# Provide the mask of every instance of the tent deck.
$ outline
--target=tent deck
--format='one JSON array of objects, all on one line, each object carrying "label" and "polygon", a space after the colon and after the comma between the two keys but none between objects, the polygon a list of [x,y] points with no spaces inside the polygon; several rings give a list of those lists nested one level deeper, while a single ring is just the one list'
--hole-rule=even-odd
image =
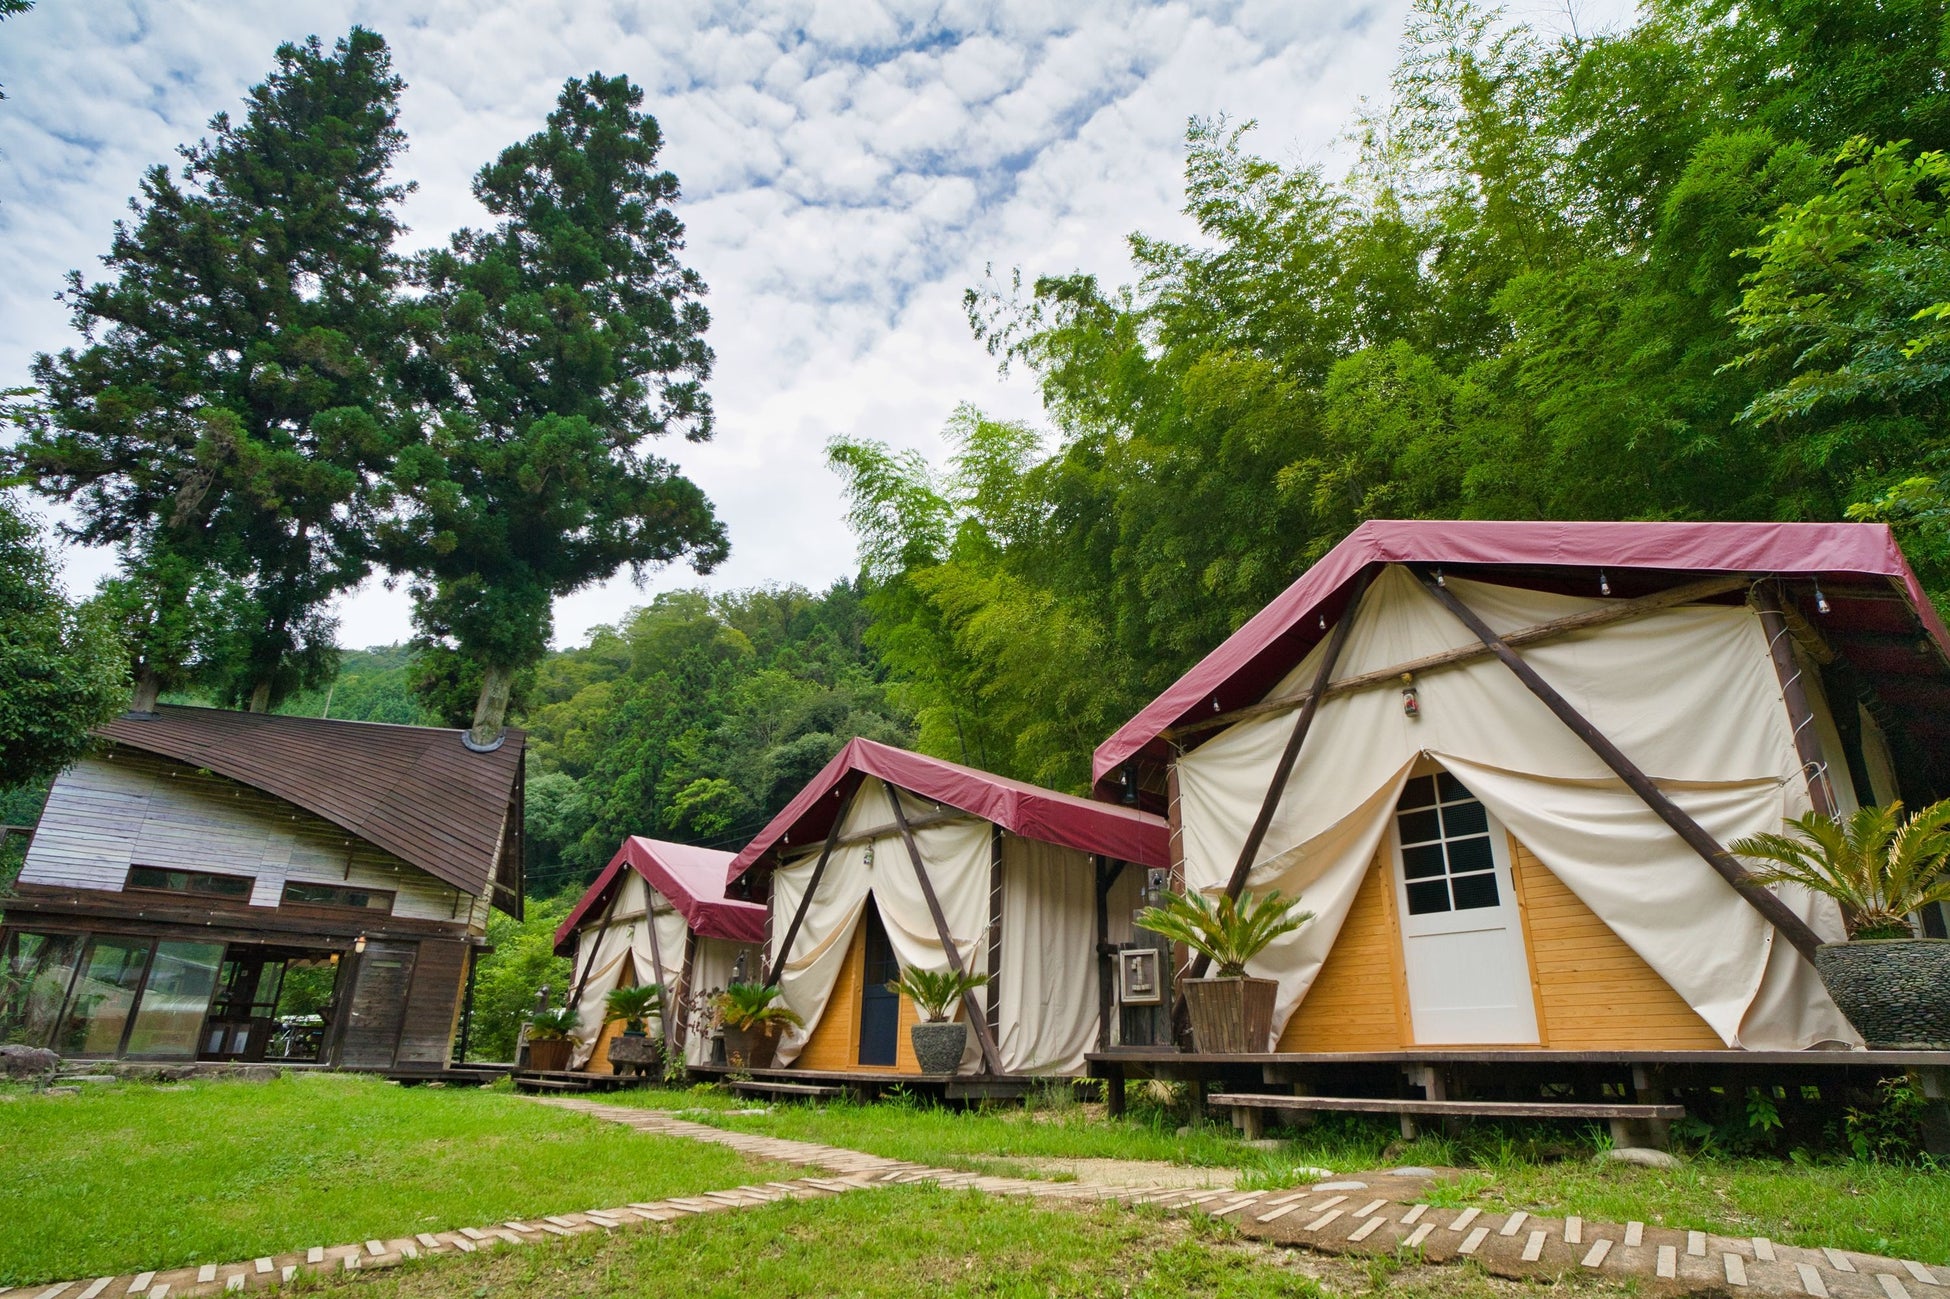
[{"label": "tent deck", "polygon": [[1443,1047],[1367,1052],[1277,1052],[1231,1055],[1148,1048],[1114,1049],[1088,1055],[1089,1075],[1105,1080],[1107,1108],[1112,1115],[1123,1113],[1126,1081],[1135,1078],[1184,1082],[1195,1117],[1204,1115],[1207,1084],[1219,1084],[1227,1090],[1324,1096],[1405,1098],[1419,1089],[1425,1099],[1597,1101],[1612,1098],[1647,1104],[1679,1100],[1700,1116],[1743,1101],[1748,1087],[1784,1088],[1784,1105],[1832,1103],[1827,1097],[1811,1103],[1801,1089],[1839,1089],[1852,1095],[1867,1092],[1882,1078],[1914,1072],[1937,1112],[1925,1119],[1931,1146],[1950,1141],[1950,1050],[1565,1050],[1509,1047]]},{"label": "tent deck", "polygon": [[727,1065],[689,1065],[689,1072],[693,1077],[717,1082],[731,1076],[787,1084],[836,1084],[858,1097],[871,1098],[896,1087],[938,1093],[946,1099],[1017,1099],[1050,1079],[1044,1076],[899,1073],[884,1069],[865,1069],[857,1071],[786,1068],[735,1070]]}]

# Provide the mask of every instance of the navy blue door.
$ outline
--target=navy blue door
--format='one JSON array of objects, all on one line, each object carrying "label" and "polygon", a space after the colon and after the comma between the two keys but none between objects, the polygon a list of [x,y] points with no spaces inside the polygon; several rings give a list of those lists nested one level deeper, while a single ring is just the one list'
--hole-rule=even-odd
[{"label": "navy blue door", "polygon": [[899,996],[886,986],[899,978],[899,965],[875,905],[869,898],[864,915],[864,980],[861,997],[858,1064],[891,1066],[896,1063],[898,1038]]}]

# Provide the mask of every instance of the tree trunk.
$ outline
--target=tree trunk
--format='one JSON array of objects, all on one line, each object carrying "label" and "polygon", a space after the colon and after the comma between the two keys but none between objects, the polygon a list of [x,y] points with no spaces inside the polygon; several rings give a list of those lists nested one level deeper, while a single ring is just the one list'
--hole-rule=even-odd
[{"label": "tree trunk", "polygon": [[252,713],[263,713],[268,712],[270,706],[272,683],[268,678],[257,682],[253,690],[247,710]]},{"label": "tree trunk", "polygon": [[154,713],[162,684],[159,676],[150,666],[144,665],[137,667],[129,711],[133,713]]},{"label": "tree trunk", "polygon": [[476,745],[485,746],[493,743],[501,732],[510,701],[513,669],[489,664],[485,669],[469,738]]}]

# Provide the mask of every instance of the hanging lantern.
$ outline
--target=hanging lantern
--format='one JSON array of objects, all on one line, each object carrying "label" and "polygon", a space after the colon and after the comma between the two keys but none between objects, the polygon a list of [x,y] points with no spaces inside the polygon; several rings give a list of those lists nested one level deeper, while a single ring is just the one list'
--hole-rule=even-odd
[{"label": "hanging lantern", "polygon": [[1410,718],[1418,718],[1420,714],[1418,694],[1411,673],[1403,673],[1401,679],[1403,684],[1401,693],[1404,714]]}]

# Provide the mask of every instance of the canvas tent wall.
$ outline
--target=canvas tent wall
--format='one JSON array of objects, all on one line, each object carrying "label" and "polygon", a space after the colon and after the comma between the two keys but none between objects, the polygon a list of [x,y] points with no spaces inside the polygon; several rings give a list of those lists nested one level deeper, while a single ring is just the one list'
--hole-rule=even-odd
[{"label": "canvas tent wall", "polygon": [[[1466,929],[1465,884],[1503,912],[1501,948],[1527,975],[1529,1004],[1504,1007],[1501,1042],[1619,1048],[1659,1044],[1787,1049],[1860,1044],[1784,931],[1741,896],[1444,604],[1444,592],[1502,636],[1525,642],[1524,629],[1590,616],[1597,625],[1521,644],[1520,658],[1719,843],[1771,829],[1811,806],[1810,772],[1837,808],[1900,791],[1916,804],[1945,788],[1933,756],[1950,701],[1944,632],[1886,529],[1870,525],[1366,524],[1097,751],[1099,797],[1133,786],[1174,797],[1186,884],[1213,893],[1227,887],[1254,824],[1271,805],[1244,887],[1301,894],[1316,920],[1270,947],[1252,971],[1281,981],[1277,1020],[1283,1050],[1350,1049],[1357,1030],[1367,1046],[1487,1043],[1453,1031],[1460,1010],[1416,982],[1473,979],[1467,942],[1419,942]],[[1842,936],[1838,909],[1795,888],[1772,891],[1822,940]],[[1338,656],[1284,784],[1267,798],[1323,662],[1339,640]],[[1656,596],[1712,576],[1724,590],[1665,607]],[[1798,737],[1784,684],[1793,679],[1807,702]],[[1414,913],[1416,893],[1448,888],[1439,912]],[[1481,859],[1461,886],[1454,840]],[[1755,603],[1785,604],[1773,637]],[[1349,1014],[1355,986],[1366,986],[1367,1019]],[[1403,698],[1403,669],[1413,667],[1414,716]]]},{"label": "canvas tent wall", "polygon": [[[556,931],[557,954],[574,956],[571,997],[578,1012],[578,1045],[571,1060],[574,1068],[608,1073],[605,1046],[622,1026],[605,1022],[605,997],[616,987],[661,982],[673,1009],[729,984],[741,958],[755,979],[764,935],[764,907],[724,896],[733,854],[631,836]],[[669,1041],[692,1064],[709,1063],[709,1035],[691,1031],[691,1018],[678,1011],[670,1025]],[[663,1035],[666,1025],[653,1018],[649,1031]]]},{"label": "canvas tent wall", "polygon": [[[863,1065],[863,1015],[879,977],[869,978],[868,947],[884,944],[882,974],[904,965],[943,971],[951,962],[933,909],[936,905],[962,967],[990,973],[992,982],[978,995],[996,1050],[993,1072],[1008,1074],[1075,1074],[1099,1043],[1103,971],[1098,951],[1102,923],[1113,912],[1129,917],[1144,868],[1163,868],[1167,855],[1165,823],[1156,815],[1075,798],[865,740],[853,740],[739,856],[733,871],[752,873],[771,900],[768,968],[776,968],[784,999],[807,1023],[781,1043],[777,1061],[802,1068],[918,1072],[906,1037],[914,1008],[901,1002],[890,1045],[872,1040]],[[979,1032],[972,1033],[962,1072],[986,1068]],[[922,869],[918,873],[897,822],[894,799],[899,798]]]}]

